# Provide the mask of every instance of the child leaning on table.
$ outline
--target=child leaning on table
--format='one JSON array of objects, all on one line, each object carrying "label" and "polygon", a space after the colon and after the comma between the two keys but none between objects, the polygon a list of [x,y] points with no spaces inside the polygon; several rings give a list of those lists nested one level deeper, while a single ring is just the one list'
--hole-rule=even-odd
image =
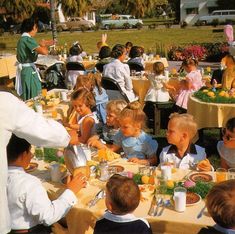
[{"label": "child leaning on table", "polygon": [[197,125],[193,118],[193,116],[188,114],[182,114],[174,113],[170,115],[170,119],[168,123],[168,127],[166,135],[167,140],[170,145],[164,148],[163,149],[160,155],[160,163],[170,162],[174,162],[177,168],[189,169],[189,168],[194,166],[197,162],[202,160],[206,158],[205,149],[199,146],[192,143],[192,141],[197,132]]},{"label": "child leaning on table", "polygon": [[85,187],[86,183],[84,175],[80,173],[67,183],[67,189],[56,200],[52,201],[49,199],[46,191],[43,187],[40,180],[36,177],[25,172],[24,169],[28,167],[33,156],[31,152],[31,145],[26,140],[19,138],[13,134],[7,146],[8,170],[8,176],[7,189],[8,203],[11,219],[11,233],[26,233],[28,232],[36,234],[42,234],[51,233],[49,225],[51,225],[56,222],[64,216],[65,216],[70,209],[77,201],[76,193]]},{"label": "child leaning on table", "polygon": [[94,234],[130,234],[151,234],[152,232],[151,228],[149,224],[145,219],[141,218],[137,218],[132,214],[139,204],[140,200],[140,191],[138,186],[132,179],[116,174],[114,174],[109,180],[106,185],[106,193],[105,202],[107,210],[104,215],[101,219],[97,221],[94,230]]},{"label": "child leaning on table", "polygon": [[234,180],[230,180],[222,182],[217,184],[211,189],[206,197],[206,205],[208,212],[216,224],[212,227],[203,228],[197,233],[200,234],[234,234],[235,232],[235,180],[233,179]]},{"label": "child leaning on table", "polygon": [[112,100],[107,103],[106,108],[107,115],[106,116],[106,125],[103,126],[102,133],[100,136],[96,135],[90,138],[89,137],[88,144],[91,146],[95,147],[99,149],[106,147],[104,143],[111,144],[113,143],[113,138],[115,135],[119,130],[119,123],[118,118],[121,112],[127,105],[126,101],[122,100]]},{"label": "child leaning on table", "polygon": [[144,132],[143,129],[145,126],[146,116],[141,107],[141,104],[137,101],[130,103],[121,111],[119,118],[120,131],[114,136],[113,141],[114,139],[114,144],[110,146],[111,150],[116,151],[123,149],[125,154],[128,159],[128,161],[145,165],[156,165],[157,161],[156,153],[158,145],[157,141],[152,139],[152,137]]}]

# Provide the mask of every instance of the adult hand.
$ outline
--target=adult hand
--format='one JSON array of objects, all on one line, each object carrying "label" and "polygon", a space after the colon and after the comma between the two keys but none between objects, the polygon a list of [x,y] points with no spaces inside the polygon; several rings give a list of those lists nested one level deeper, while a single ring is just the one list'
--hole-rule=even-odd
[{"label": "adult hand", "polygon": [[68,176],[67,179],[67,188],[71,190],[75,194],[77,194],[82,188],[86,187],[87,182],[86,181],[86,176],[82,173],[81,172],[79,173],[75,176],[74,177]]},{"label": "adult hand", "polygon": [[71,145],[75,145],[79,143],[78,135],[76,130],[68,130],[68,132],[70,136],[71,137],[70,142]]},{"label": "adult hand", "polygon": [[102,35],[102,39],[101,40],[103,45],[106,44],[107,36],[107,34],[105,33],[103,34]]}]

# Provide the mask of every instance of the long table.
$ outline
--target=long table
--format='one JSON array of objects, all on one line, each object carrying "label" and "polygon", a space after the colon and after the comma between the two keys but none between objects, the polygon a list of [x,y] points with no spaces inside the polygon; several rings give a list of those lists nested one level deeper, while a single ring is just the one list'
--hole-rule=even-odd
[{"label": "long table", "polygon": [[[148,216],[148,212],[153,194],[153,192],[147,189],[142,194],[143,199],[134,213],[138,217],[143,217],[147,219],[152,227],[153,233],[158,234],[164,233],[171,234],[171,233],[180,234],[197,233],[202,227],[214,225],[214,221],[209,216],[207,211],[204,212],[202,218],[197,219],[197,215],[205,205],[203,200],[197,205],[187,207],[185,212],[181,213],[174,211],[173,207],[166,207],[162,215],[155,217]],[[94,206],[90,208],[86,205],[95,195],[99,190],[105,187],[105,183],[95,178],[90,178],[88,186],[80,191],[77,195],[78,199],[78,203],[72,208],[66,216],[66,220],[68,227],[67,232],[56,231],[53,233],[86,234],[92,234],[96,220],[102,216],[106,209],[104,199],[101,200]],[[64,190],[66,186],[61,183],[54,183],[50,181],[49,171],[48,170],[45,163],[41,160],[38,170],[31,172],[43,180],[43,185],[46,189],[51,199],[56,199]],[[127,162],[126,160],[121,158],[109,163],[112,165],[120,165],[124,167],[126,171],[131,171],[134,173],[138,172],[139,166],[136,164]],[[189,172],[183,170],[177,169],[177,171],[172,174],[174,180],[180,180]],[[157,176],[161,171],[156,170]],[[144,185],[145,188],[148,188],[148,185]],[[213,172],[210,173],[214,176]]]}]

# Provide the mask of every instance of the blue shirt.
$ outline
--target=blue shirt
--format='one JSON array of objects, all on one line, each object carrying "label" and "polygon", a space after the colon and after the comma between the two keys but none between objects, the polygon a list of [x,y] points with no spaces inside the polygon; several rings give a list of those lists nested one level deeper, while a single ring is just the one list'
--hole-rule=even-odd
[{"label": "blue shirt", "polygon": [[142,159],[148,158],[156,153],[158,146],[157,140],[153,140],[151,136],[142,131],[138,137],[125,137],[120,130],[114,137],[113,140],[114,140],[114,144],[120,146],[124,151],[124,152],[128,158],[136,157]]}]

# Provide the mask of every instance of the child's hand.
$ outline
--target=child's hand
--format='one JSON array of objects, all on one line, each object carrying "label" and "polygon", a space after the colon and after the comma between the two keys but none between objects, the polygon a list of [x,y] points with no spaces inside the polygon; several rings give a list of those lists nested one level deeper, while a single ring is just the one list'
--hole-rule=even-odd
[{"label": "child's hand", "polygon": [[68,176],[67,179],[67,188],[71,190],[75,194],[77,194],[82,188],[86,187],[87,181],[86,183],[86,178],[83,173],[79,172],[81,173],[79,173],[74,177]]},{"label": "child's hand", "polygon": [[94,147],[98,149],[106,148],[106,146],[100,141],[98,136],[94,136],[90,138],[89,138],[87,143],[89,147],[90,146]]},{"label": "child's hand", "polygon": [[128,162],[139,163],[140,163],[141,160],[135,157],[128,159]]},{"label": "child's hand", "polygon": [[131,162],[143,165],[148,165],[149,167],[150,163],[149,161],[145,159],[142,159],[136,158],[135,157],[133,158],[128,159],[128,162]]}]

